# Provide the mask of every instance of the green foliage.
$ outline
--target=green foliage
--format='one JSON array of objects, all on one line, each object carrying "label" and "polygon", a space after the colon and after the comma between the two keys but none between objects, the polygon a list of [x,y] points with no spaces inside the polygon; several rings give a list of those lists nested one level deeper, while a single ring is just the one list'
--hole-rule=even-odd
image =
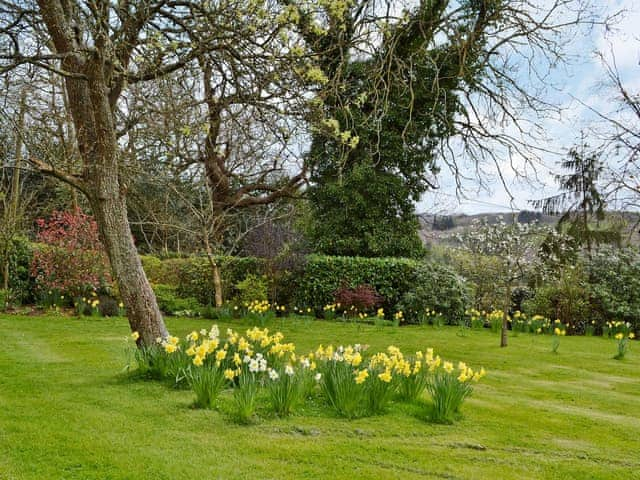
[{"label": "green foliage", "polygon": [[159,284],[161,285],[153,285],[153,288],[160,310],[165,313],[170,315],[175,313],[188,311],[193,312],[199,311],[201,305],[196,298],[190,297],[179,297],[177,288],[172,286]]},{"label": "green foliage", "polygon": [[11,246],[9,250],[9,287],[12,292],[13,301],[19,303],[26,303],[34,300],[35,279],[30,276],[30,268],[33,258],[33,247],[29,240],[25,237],[14,237],[11,242]]},{"label": "green foliage", "polygon": [[267,388],[269,396],[269,400],[272,410],[281,417],[288,416],[299,402],[302,400],[308,375],[307,371],[300,369],[297,371],[289,370],[285,367],[280,369],[271,371],[269,380],[267,380]]},{"label": "green foliage", "polygon": [[208,362],[204,365],[200,366],[189,365],[185,370],[185,375],[189,386],[194,392],[196,396],[195,405],[199,408],[209,409],[214,408],[216,399],[227,383],[224,373],[225,368],[212,362]]},{"label": "green foliage", "polygon": [[310,241],[316,252],[332,255],[375,257],[423,257],[425,252],[418,234],[419,224],[414,212],[414,204],[402,179],[395,174],[376,171],[372,165],[367,163],[354,166],[352,170],[345,173],[340,181],[325,179],[309,191],[312,204],[312,225],[310,231]]},{"label": "green foliage", "polygon": [[[594,245],[606,243],[620,243],[621,237],[620,226],[613,225],[607,226],[599,223],[605,219],[605,211],[607,204],[605,196],[599,190],[600,179],[605,172],[605,165],[601,158],[601,153],[594,151],[587,151],[588,146],[584,144],[577,148],[572,148],[568,154],[568,158],[561,162],[561,167],[570,173],[555,176],[562,193],[537,201],[532,202],[536,208],[541,208],[544,213],[552,215],[561,215],[557,225],[558,231],[564,231],[575,241],[576,245],[585,246],[590,254]],[[597,226],[591,225],[594,218],[597,222]]]},{"label": "green foliage", "polygon": [[10,290],[0,289],[0,312],[4,312],[9,305],[12,296],[12,292]]},{"label": "green foliage", "polygon": [[574,326],[580,331],[584,331],[587,325],[594,317],[589,298],[589,287],[586,276],[579,268],[567,268],[560,274],[559,278],[551,280],[536,290],[534,297],[523,302],[523,311],[530,316],[540,315],[553,320],[558,319],[564,324],[570,324]]},{"label": "green foliage", "polygon": [[585,266],[589,279],[593,309],[601,316],[603,321],[613,319],[631,323],[637,330],[640,326],[640,253],[635,249],[615,249],[611,247],[602,247]]},{"label": "green foliage", "polygon": [[[215,304],[215,293],[212,268],[207,258],[194,256],[190,257],[161,260],[153,256],[143,256],[142,260],[144,269],[151,283],[167,285],[175,288],[177,296],[183,298],[194,297],[201,305],[210,305]],[[265,261],[254,257],[240,257],[220,256],[215,259],[219,266],[223,290],[223,298],[232,298],[238,295],[236,285],[246,278],[247,274],[265,274]]]},{"label": "green foliage", "polygon": [[258,301],[264,301],[268,300],[268,282],[266,276],[259,276],[252,274],[248,274],[244,279],[236,284],[236,289],[238,293],[238,298],[243,304]]},{"label": "green foliage", "polygon": [[413,286],[403,294],[400,302],[396,308],[403,312],[405,320],[410,323],[423,323],[428,312],[435,311],[446,318],[450,324],[457,324],[464,319],[469,303],[469,292],[463,280],[453,270],[441,265],[432,263],[420,265],[415,272],[412,281]]},{"label": "green foliage", "polygon": [[[375,288],[376,292],[384,297],[386,306],[392,306],[398,303],[403,293],[411,288],[412,280],[420,262],[411,259],[395,258],[385,258],[375,259],[359,257],[344,257],[313,255],[307,257],[306,265],[296,280],[294,302],[298,306],[310,307],[319,311],[326,305],[333,303],[335,293],[343,284],[354,289],[357,285],[368,284]],[[385,308],[391,312],[393,308]]]},{"label": "green foliage", "polygon": [[460,381],[457,377],[457,372],[447,372],[443,370],[438,370],[431,375],[427,382],[426,387],[432,398],[433,406],[431,413],[431,421],[439,423],[452,423],[460,415],[460,408],[465,399],[471,394],[473,389],[469,381]]},{"label": "green foliage", "polygon": [[460,275],[465,279],[470,290],[471,302],[475,308],[479,310],[490,311],[504,306],[504,294],[501,285],[501,277],[503,274],[500,260],[493,256],[483,255],[479,253],[473,253],[457,249],[449,249],[447,253],[447,260]]},{"label": "green foliage", "polygon": [[[180,260],[177,266],[179,280],[178,287],[178,294],[185,297],[195,297],[203,304],[215,304],[215,291],[213,283],[213,273],[209,261],[205,258],[194,257]],[[264,272],[264,261],[251,257],[217,257],[216,260],[219,266],[223,291],[223,298],[232,298],[236,296],[235,286],[250,273],[257,274]]]},{"label": "green foliage", "polygon": [[255,412],[257,403],[257,399],[260,383],[259,375],[256,373],[249,372],[247,368],[243,366],[243,372],[238,378],[238,386],[234,390],[233,398],[235,407],[233,413],[236,421],[242,424],[247,424],[252,422]]},{"label": "green foliage", "polygon": [[321,389],[325,398],[338,415],[347,418],[357,418],[368,415],[368,404],[367,385],[364,383],[355,383],[354,378],[353,369],[349,363],[340,361],[329,360],[322,365],[320,372],[322,376],[320,381]]}]

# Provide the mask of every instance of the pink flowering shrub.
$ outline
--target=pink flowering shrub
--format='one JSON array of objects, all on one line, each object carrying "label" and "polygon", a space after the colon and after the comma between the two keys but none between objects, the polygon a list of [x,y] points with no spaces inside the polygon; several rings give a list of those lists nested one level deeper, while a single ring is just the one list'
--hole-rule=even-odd
[{"label": "pink flowering shrub", "polygon": [[39,231],[37,238],[42,245],[35,251],[31,267],[31,274],[35,278],[37,289],[42,292],[55,291],[77,297],[110,282],[108,261],[98,236],[97,224],[93,218],[78,209],[74,211],[54,211],[49,219],[37,219]]}]

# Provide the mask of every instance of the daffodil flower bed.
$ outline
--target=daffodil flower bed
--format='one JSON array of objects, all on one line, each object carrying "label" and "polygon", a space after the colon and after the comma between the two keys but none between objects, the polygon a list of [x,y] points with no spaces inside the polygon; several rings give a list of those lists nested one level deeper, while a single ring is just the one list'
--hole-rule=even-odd
[{"label": "daffodil flower bed", "polygon": [[[268,329],[251,328],[242,335],[229,328],[223,337],[215,324],[210,330],[192,331],[183,341],[173,336],[157,340],[156,345],[139,347],[135,353],[139,371],[154,378],[172,378],[175,382],[184,378],[196,396],[195,405],[202,408],[214,408],[219,394],[226,388],[233,388],[234,413],[238,421],[248,424],[254,416],[260,392],[265,390],[271,410],[279,416],[289,415],[305,399],[319,390],[326,403],[338,415],[349,419],[385,413],[394,398],[400,401],[416,401],[427,390],[432,397],[433,407],[432,419],[439,422],[452,421],[459,413],[461,404],[472,392],[474,383],[485,375],[484,369],[475,372],[461,361],[455,370],[453,364],[435,356],[432,349],[406,356],[396,346],[389,346],[386,351],[367,355],[367,346],[357,344],[337,347],[320,345],[316,350],[304,355],[297,355],[294,343],[285,343],[283,334],[279,332],[271,334]],[[139,336],[135,331],[131,338],[138,340]]]}]

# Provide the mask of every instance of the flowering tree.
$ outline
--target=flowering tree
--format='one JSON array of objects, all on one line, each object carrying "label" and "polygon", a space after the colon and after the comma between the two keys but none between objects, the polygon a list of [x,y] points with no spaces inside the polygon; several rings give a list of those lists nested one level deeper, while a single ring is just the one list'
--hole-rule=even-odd
[{"label": "flowering tree", "polygon": [[495,258],[499,263],[502,274],[498,286],[503,290],[504,296],[503,318],[501,336],[501,347],[507,347],[507,337],[509,312],[511,305],[511,294],[514,287],[528,275],[534,272],[544,275],[550,267],[559,261],[550,250],[541,250],[542,243],[554,239],[553,244],[560,248],[564,245],[563,236],[551,228],[536,223],[528,224],[518,223],[506,224],[503,220],[491,225],[485,221],[475,223],[466,233],[459,238],[463,248],[477,255],[484,255]]},{"label": "flowering tree", "polygon": [[62,212],[55,211],[49,219],[40,219],[36,221],[40,230],[36,239],[44,245],[34,253],[31,269],[36,281],[38,288],[42,291],[54,290],[74,296],[80,296],[88,290],[95,290],[104,283],[110,281],[108,262],[101,243],[98,237],[98,228],[94,218],[78,210]]}]

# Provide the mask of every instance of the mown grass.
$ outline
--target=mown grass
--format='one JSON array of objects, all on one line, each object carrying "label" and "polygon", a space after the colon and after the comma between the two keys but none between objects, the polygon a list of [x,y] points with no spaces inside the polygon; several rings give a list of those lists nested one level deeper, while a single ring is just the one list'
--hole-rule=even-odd
[{"label": "mown grass", "polygon": [[[463,407],[464,419],[453,425],[435,425],[424,421],[425,404],[394,405],[387,415],[351,421],[336,418],[320,404],[310,404],[289,419],[279,419],[265,414],[256,425],[242,426],[233,423],[225,413],[225,396],[218,411],[195,410],[191,392],[172,389],[160,383],[136,380],[122,371],[127,360],[124,339],[129,333],[125,319],[2,316],[0,322],[0,479],[321,479],[388,479],[435,478],[458,479],[640,479],[640,342],[634,342],[625,361],[615,361],[616,343],[600,338],[562,337],[558,354],[551,353],[551,338],[524,334],[511,338],[508,349],[498,349],[498,336],[488,331],[472,331],[462,336],[457,328],[409,327],[395,328],[297,320],[274,321],[269,328],[279,329],[304,352],[320,344],[365,343],[375,351],[393,343],[408,352],[431,346],[446,359],[463,360],[473,367],[485,366],[489,373]],[[209,320],[169,319],[171,332],[180,335],[211,325]],[[220,323],[221,328],[245,329],[246,322]]]}]

